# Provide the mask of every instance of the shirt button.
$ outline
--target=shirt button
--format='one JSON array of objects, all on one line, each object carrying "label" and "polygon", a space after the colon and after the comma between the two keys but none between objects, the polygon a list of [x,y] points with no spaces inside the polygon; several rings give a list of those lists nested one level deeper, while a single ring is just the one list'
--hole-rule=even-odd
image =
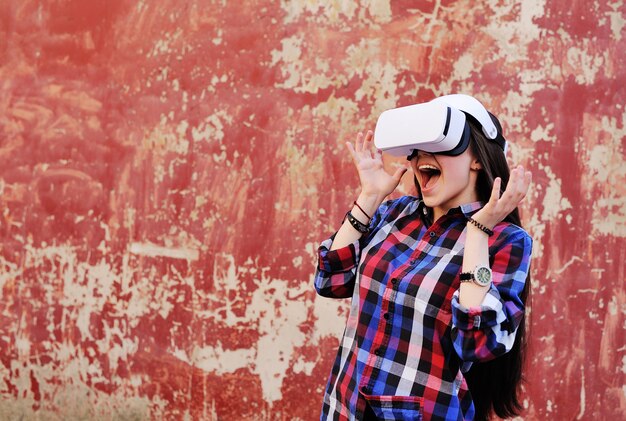
[{"label": "shirt button", "polygon": [[431,238],[435,237],[436,233],[435,235],[435,232],[431,231],[429,234]]},{"label": "shirt button", "polygon": [[384,317],[385,320],[388,320],[390,316],[389,317],[389,313],[384,313],[383,317]]},{"label": "shirt button", "polygon": [[391,281],[391,282],[394,286],[397,282],[397,279],[393,278]]},{"label": "shirt button", "polygon": [[375,350],[375,355],[380,356],[381,354],[381,349],[379,348]]}]

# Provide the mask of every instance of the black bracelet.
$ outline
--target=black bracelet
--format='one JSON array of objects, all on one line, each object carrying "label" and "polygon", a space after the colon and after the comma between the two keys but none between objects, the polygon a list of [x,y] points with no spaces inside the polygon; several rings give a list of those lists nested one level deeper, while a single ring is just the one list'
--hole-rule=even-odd
[{"label": "black bracelet", "polygon": [[365,224],[362,223],[355,218],[350,211],[348,211],[344,219],[347,218],[351,225],[359,232],[363,234],[368,233],[369,231],[369,226]]},{"label": "black bracelet", "polygon": [[473,217],[469,217],[467,218],[468,222],[469,222],[474,225],[489,236],[493,235],[494,233],[492,230],[486,227],[479,222],[472,218]]}]

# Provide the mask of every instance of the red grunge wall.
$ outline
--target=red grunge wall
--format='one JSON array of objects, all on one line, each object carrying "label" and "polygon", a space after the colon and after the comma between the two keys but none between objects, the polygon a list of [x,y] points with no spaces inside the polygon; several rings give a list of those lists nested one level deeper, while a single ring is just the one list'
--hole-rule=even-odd
[{"label": "red grunge wall", "polygon": [[[626,8],[621,1],[405,1],[375,0],[346,1],[60,0],[5,0],[0,5],[0,419],[33,419],[317,419],[325,381],[345,322],[347,303],[317,298],[312,287],[316,245],[335,229],[358,190],[358,180],[342,145],[359,130],[373,127],[380,111],[454,92],[473,93],[501,117],[512,144],[509,159],[533,169],[535,185],[523,208],[523,222],[536,240],[533,271],[532,344],[524,419],[619,419],[626,413],[625,275],[626,199],[625,133]],[[408,176],[398,195],[413,192]]]}]

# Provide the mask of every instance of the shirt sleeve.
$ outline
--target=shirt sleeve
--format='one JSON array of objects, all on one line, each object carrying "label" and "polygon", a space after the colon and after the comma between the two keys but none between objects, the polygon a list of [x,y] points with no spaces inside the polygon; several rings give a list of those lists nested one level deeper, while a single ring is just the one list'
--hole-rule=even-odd
[{"label": "shirt sleeve", "polygon": [[506,239],[495,254],[491,268],[493,281],[488,292],[480,306],[466,308],[459,303],[459,290],[455,292],[452,298],[452,336],[454,348],[461,359],[466,362],[483,362],[493,359],[510,351],[513,346],[517,329],[524,315],[524,304],[521,298],[529,269],[532,246],[532,240],[526,232],[522,230],[518,233],[509,235],[510,239]]},{"label": "shirt sleeve", "polygon": [[393,209],[397,212],[411,199],[404,197],[400,200],[384,202],[375,212],[369,225],[371,231],[356,241],[342,248],[330,251],[336,233],[328,239],[322,242],[318,250],[318,263],[314,280],[315,289],[319,295],[331,298],[346,298],[352,296],[356,280],[361,251],[365,247],[380,228],[390,218],[394,216]]},{"label": "shirt sleeve", "polygon": [[330,250],[334,236],[322,242],[318,250],[318,265],[315,276],[314,285],[318,294],[325,297],[336,298],[344,298],[352,296],[355,283],[358,260],[360,253],[360,245],[358,240],[351,244],[342,248],[334,250]]}]

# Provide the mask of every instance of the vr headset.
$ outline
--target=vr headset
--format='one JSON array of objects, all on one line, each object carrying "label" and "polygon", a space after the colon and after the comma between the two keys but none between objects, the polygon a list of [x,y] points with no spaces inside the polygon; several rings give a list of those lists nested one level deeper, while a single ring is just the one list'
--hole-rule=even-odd
[{"label": "vr headset", "polygon": [[469,95],[455,94],[438,97],[426,103],[407,106],[384,111],[378,119],[374,133],[375,145],[378,149],[395,156],[405,156],[409,157],[417,150],[433,153],[455,156],[461,154],[467,149],[470,139],[470,129],[467,119],[467,114],[475,119],[481,126],[486,137],[496,142],[506,153],[506,141],[498,131],[488,112],[480,102]]}]

